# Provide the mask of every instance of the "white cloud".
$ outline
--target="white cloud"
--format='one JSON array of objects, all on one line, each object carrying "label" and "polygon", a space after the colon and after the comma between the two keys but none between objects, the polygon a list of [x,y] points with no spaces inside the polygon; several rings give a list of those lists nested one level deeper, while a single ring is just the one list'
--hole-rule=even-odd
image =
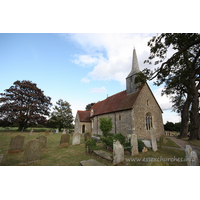
[{"label": "white cloud", "polygon": [[132,58],[133,46],[135,47],[138,58],[139,65],[141,70],[148,66],[143,64],[144,60],[148,58],[149,52],[149,47],[147,47],[147,42],[152,38],[152,34],[92,34],[70,34],[71,39],[75,41],[81,45],[86,53],[87,54],[81,55],[76,55],[77,59],[74,61],[76,64],[84,66],[94,64],[94,67],[89,74],[90,77],[95,80],[114,80],[118,81],[122,84],[125,84],[125,79],[131,70],[132,64]]},{"label": "white cloud", "polygon": [[81,82],[88,83],[91,81],[86,77],[85,77],[81,79]]},{"label": "white cloud", "polygon": [[100,88],[92,88],[88,90],[90,94],[91,93],[106,93],[107,91],[105,87],[104,86]]}]

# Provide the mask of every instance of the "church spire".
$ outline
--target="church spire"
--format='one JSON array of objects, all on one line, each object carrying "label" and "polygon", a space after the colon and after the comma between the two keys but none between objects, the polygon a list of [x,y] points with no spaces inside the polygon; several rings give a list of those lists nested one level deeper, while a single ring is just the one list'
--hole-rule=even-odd
[{"label": "church spire", "polygon": [[129,74],[126,79],[126,93],[129,94],[133,93],[137,91],[135,81],[135,77],[138,72],[140,72],[139,66],[138,62],[135,47],[133,50],[132,66],[131,72]]},{"label": "church spire", "polygon": [[127,78],[139,72],[140,72],[139,66],[138,62],[135,47],[133,50],[132,65],[132,69],[128,76],[127,77]]}]

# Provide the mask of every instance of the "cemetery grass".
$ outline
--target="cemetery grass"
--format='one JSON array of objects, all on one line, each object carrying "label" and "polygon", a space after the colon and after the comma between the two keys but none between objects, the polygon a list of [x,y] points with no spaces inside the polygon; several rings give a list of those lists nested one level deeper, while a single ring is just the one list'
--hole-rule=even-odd
[{"label": "cemetery grass", "polygon": [[[96,160],[108,166],[113,166],[113,163],[102,158],[93,153],[89,154],[85,151],[84,137],[81,137],[81,144],[72,146],[72,137],[70,137],[70,142],[68,147],[59,148],[60,140],[62,133],[54,134],[50,133],[47,137],[47,142],[46,149],[41,151],[40,157],[40,161],[33,163],[28,164],[27,166],[80,166],[80,161],[91,159]],[[21,133],[16,131],[9,135],[7,134],[10,133],[5,131],[0,133],[0,154],[4,154],[2,165],[5,166],[21,166],[21,164],[23,157],[25,146],[27,142],[38,137],[42,135],[45,136],[45,132],[36,132],[32,135],[29,135],[29,132],[25,132],[21,134]],[[140,153],[136,156],[132,157],[131,155],[125,154],[125,160],[125,161],[116,165],[121,166],[143,166],[147,165],[147,162],[140,161],[134,162],[127,160],[126,159],[137,158],[141,158],[141,159],[150,157],[159,158],[162,156],[162,158],[174,158],[174,156],[177,158],[185,158],[185,152],[180,150],[170,149],[165,148],[161,149],[158,149],[158,151],[153,153],[152,149],[145,153]],[[23,147],[23,151],[19,153],[15,154],[8,154],[7,152],[9,147],[10,139],[15,135],[20,135],[25,136],[24,146]],[[169,162],[169,165],[174,166],[185,166],[188,164],[185,162]],[[97,150],[102,150],[112,153],[112,152],[106,150],[103,143],[97,143]]]},{"label": "cemetery grass", "polygon": [[200,147],[200,140],[190,140],[192,141],[188,140],[190,138],[186,137],[188,138],[182,138],[182,140],[187,141],[187,142],[196,146]]},{"label": "cemetery grass", "polygon": [[[163,144],[164,148],[165,146],[169,147],[173,147],[180,148],[180,146],[178,146],[175,142],[168,138],[165,138],[165,139],[167,142]],[[158,140],[157,144],[160,145],[160,143]]]}]

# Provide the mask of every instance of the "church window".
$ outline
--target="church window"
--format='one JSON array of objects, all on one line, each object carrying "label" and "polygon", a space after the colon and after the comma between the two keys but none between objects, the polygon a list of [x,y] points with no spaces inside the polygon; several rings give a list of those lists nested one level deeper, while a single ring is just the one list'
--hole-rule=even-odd
[{"label": "church window", "polygon": [[147,106],[149,106],[149,100],[147,100]]},{"label": "church window", "polygon": [[150,113],[147,113],[146,116],[146,129],[149,130],[153,127],[152,117]]},{"label": "church window", "polygon": [[119,121],[121,121],[121,115],[119,115]]}]

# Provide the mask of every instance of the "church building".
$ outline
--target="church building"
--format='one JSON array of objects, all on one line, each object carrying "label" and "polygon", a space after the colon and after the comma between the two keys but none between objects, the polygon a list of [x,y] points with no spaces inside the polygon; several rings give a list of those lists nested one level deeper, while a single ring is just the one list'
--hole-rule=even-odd
[{"label": "church building", "polygon": [[100,129],[100,124],[99,119],[102,117],[111,117],[113,125],[111,133],[117,134],[121,132],[122,134],[126,135],[136,133],[138,138],[145,139],[150,139],[150,129],[153,128],[156,134],[157,138],[164,134],[164,129],[162,115],[162,111],[150,88],[146,82],[140,89],[136,89],[136,85],[134,81],[136,74],[140,71],[137,58],[135,48],[133,51],[132,68],[126,79],[126,90],[122,91],[94,104],[90,110],[91,111],[82,111],[78,110],[76,115],[75,122],[75,132],[83,133],[89,131],[93,134],[103,135]]}]

